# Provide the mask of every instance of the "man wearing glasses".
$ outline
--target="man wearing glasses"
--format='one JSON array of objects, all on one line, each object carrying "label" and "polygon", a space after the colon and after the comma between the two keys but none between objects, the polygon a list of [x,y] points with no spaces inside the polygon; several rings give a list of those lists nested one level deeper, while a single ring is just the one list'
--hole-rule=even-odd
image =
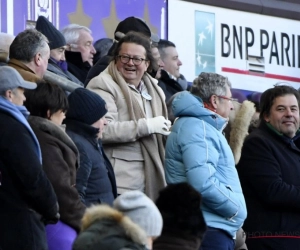
[{"label": "man wearing glasses", "polygon": [[234,109],[232,101],[230,89],[231,85],[227,78],[215,73],[206,73],[202,72],[194,81],[192,86],[190,92],[184,91],[178,94],[175,98],[172,105],[175,117],[179,117],[172,127],[171,133],[168,137],[166,145],[165,166],[167,184],[185,182],[191,184],[202,196],[202,203],[201,208],[208,228],[201,246],[200,250],[233,250],[235,246],[236,233],[242,226],[247,214],[245,202],[237,172],[235,166],[234,157],[225,137],[222,133],[228,122],[229,113]]},{"label": "man wearing glasses", "polygon": [[170,133],[169,130],[171,123],[167,118],[168,115],[165,103],[165,96],[162,90],[157,84],[157,80],[150,76],[147,71],[153,69],[154,63],[154,59],[151,53],[149,38],[140,33],[134,32],[129,32],[119,40],[114,51],[113,58],[108,67],[100,74],[92,79],[88,84],[86,88],[96,92],[104,99],[107,105],[108,111],[105,116],[108,122],[103,134],[102,142],[105,152],[113,166],[116,178],[118,195],[130,190],[138,190],[143,192],[153,200],[156,200],[159,191],[166,186],[163,165],[165,150],[164,146],[165,142],[165,137]]}]

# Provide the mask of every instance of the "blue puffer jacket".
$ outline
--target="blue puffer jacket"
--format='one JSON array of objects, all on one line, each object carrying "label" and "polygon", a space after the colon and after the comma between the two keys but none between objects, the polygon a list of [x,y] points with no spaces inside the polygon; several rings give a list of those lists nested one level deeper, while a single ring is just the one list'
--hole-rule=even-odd
[{"label": "blue puffer jacket", "polygon": [[226,119],[207,109],[203,105],[202,100],[186,91],[179,94],[173,101],[172,106],[175,117],[180,117],[172,127],[172,131],[167,140],[165,162],[166,180],[168,184],[173,183],[186,182],[190,183],[193,187],[201,193],[203,198],[202,209],[204,217],[208,226],[223,229],[235,238],[236,232],[242,225],[247,215],[246,206],[239,179],[236,169],[232,152],[225,138],[221,132],[226,125]]}]

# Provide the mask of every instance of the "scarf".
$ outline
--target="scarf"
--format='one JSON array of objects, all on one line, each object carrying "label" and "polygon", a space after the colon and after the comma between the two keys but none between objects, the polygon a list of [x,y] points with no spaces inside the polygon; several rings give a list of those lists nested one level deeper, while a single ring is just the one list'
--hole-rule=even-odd
[{"label": "scarf", "polygon": [[[139,139],[144,159],[145,175],[145,194],[153,200],[155,200],[158,196],[159,191],[166,186],[163,164],[165,155],[164,140],[162,135],[158,134],[153,134]],[[146,118],[146,115],[143,109],[135,98],[124,79],[118,71],[114,62],[111,62],[108,67],[108,72],[112,77],[114,81],[118,84],[122,91],[126,100],[128,111],[131,119],[136,121],[142,118]],[[154,79],[146,72],[142,78],[150,96],[152,97],[151,106],[154,117],[161,115],[167,118],[167,112],[164,97]],[[155,139],[157,142],[158,148],[156,149]]]},{"label": "scarf", "polygon": [[68,66],[66,61],[58,61],[51,57],[50,57],[49,61],[51,61],[55,63],[62,71],[66,73],[68,69]]}]

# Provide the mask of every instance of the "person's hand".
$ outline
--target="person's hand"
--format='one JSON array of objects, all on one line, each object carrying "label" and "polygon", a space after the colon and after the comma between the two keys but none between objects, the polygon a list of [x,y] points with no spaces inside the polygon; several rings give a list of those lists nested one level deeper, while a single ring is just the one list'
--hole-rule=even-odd
[{"label": "person's hand", "polygon": [[59,207],[58,203],[56,203],[56,207],[57,211],[56,215],[54,217],[48,218],[42,217],[41,219],[42,221],[45,225],[50,224],[55,224],[59,221],[60,217],[59,211]]},{"label": "person's hand", "polygon": [[58,212],[54,217],[50,218],[44,218],[43,216],[42,221],[45,225],[50,224],[55,224],[59,221],[60,217],[60,215]]},{"label": "person's hand", "polygon": [[171,126],[171,122],[163,117],[164,116],[156,116],[158,117],[148,118],[147,121],[148,130],[149,134],[151,134],[156,133],[164,135],[169,135],[170,133],[169,129]]}]

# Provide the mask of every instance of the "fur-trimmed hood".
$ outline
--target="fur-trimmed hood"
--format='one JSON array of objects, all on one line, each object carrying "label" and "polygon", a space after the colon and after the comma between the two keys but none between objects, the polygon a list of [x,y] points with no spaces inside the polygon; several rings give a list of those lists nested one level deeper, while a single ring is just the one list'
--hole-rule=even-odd
[{"label": "fur-trimmed hood", "polygon": [[123,247],[133,247],[129,249],[143,249],[147,242],[147,238],[146,234],[139,226],[132,222],[130,218],[124,215],[120,212],[112,208],[107,205],[95,205],[87,208],[84,216],[82,220],[82,225],[81,232],[75,242],[72,250],[95,249],[120,249]]},{"label": "fur-trimmed hood", "polygon": [[28,123],[29,122],[31,127],[34,128],[38,129],[49,134],[58,139],[64,143],[74,151],[74,153],[78,156],[79,156],[78,151],[76,146],[72,140],[66,133],[64,130],[64,127],[61,127],[48,120],[48,119],[36,116],[32,116],[30,115],[28,119]]},{"label": "fur-trimmed hood", "polygon": [[237,110],[233,121],[231,125],[230,137],[229,144],[232,150],[234,156],[235,162],[237,165],[239,161],[241,156],[241,152],[245,137],[248,135],[248,130],[251,120],[252,117],[255,112],[254,103],[253,103],[249,101],[244,101],[241,106],[239,110]]}]

